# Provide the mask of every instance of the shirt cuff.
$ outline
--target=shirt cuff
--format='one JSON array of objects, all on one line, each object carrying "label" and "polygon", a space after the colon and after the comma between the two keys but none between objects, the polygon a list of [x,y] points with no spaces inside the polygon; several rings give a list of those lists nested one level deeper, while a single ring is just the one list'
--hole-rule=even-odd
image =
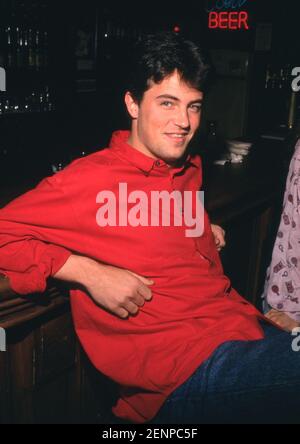
[{"label": "shirt cuff", "polygon": [[39,263],[31,267],[24,273],[9,271],[2,273],[9,278],[11,289],[19,295],[26,295],[37,292],[41,293],[45,291],[47,286],[47,278],[56,274],[72,254],[70,251],[61,247],[53,245],[48,245],[48,246],[41,257]]}]

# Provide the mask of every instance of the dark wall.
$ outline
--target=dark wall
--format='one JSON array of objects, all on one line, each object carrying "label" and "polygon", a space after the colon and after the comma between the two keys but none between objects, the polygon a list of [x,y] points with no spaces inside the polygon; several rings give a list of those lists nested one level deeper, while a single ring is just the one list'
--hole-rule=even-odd
[{"label": "dark wall", "polygon": [[[262,81],[267,61],[290,61],[299,65],[300,41],[297,37],[298,19],[296,2],[291,0],[282,3],[265,0],[249,0],[245,6],[249,12],[251,29],[247,31],[216,31],[207,29],[206,0],[191,1],[184,5],[172,1],[156,2],[117,2],[113,0],[88,0],[78,2],[51,0],[38,1],[34,0],[19,1],[13,0],[0,0],[0,52],[4,60],[7,49],[5,31],[8,25],[17,26],[17,20],[23,27],[36,26],[47,29],[49,33],[49,65],[44,73],[51,88],[55,110],[37,118],[36,114],[0,116],[0,164],[6,165],[10,157],[10,166],[14,159],[26,159],[27,164],[36,165],[35,170],[39,171],[39,164],[44,164],[43,171],[59,160],[65,162],[83,152],[90,152],[108,143],[111,132],[115,129],[128,127],[128,121],[122,97],[124,91],[122,84],[127,69],[128,55],[134,41],[143,33],[165,29],[172,30],[176,24],[185,36],[199,42],[206,48],[238,49],[250,52],[253,56],[252,101],[250,108],[253,129],[262,118],[256,111],[260,108],[260,96],[257,92],[257,84]],[[271,50],[265,53],[255,53],[255,29],[258,22],[269,22],[273,24],[273,37]],[[30,83],[38,84],[41,80],[41,73],[35,74],[19,69],[10,72],[8,77],[9,93],[24,89]],[[89,59],[94,64],[91,70],[83,70],[78,68],[79,55],[75,53],[78,43],[78,33],[80,29],[92,36],[91,54],[82,57]],[[44,5],[42,18],[37,15],[29,19],[24,12],[24,5]],[[79,91],[79,84],[90,80],[94,81],[92,91]],[[5,174],[14,177],[18,181],[20,176],[9,172],[4,165]],[[20,170],[24,162],[20,160]],[[18,12],[12,17],[14,9]]]}]

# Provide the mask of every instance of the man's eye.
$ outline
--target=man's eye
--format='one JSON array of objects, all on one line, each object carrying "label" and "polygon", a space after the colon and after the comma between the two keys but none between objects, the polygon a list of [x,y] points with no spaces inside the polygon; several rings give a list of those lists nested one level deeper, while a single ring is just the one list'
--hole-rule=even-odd
[{"label": "man's eye", "polygon": [[160,104],[163,106],[167,108],[171,108],[173,105],[173,103],[169,101],[164,101]]},{"label": "man's eye", "polygon": [[192,111],[196,112],[200,112],[201,110],[201,106],[202,108],[201,104],[192,104],[190,107],[191,110],[192,108]]}]

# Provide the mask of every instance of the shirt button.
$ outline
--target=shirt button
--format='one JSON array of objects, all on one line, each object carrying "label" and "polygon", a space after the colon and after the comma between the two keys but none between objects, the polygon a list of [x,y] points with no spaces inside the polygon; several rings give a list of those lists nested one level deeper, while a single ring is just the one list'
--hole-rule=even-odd
[{"label": "shirt button", "polygon": [[158,167],[161,165],[160,161],[158,160],[156,161],[155,162],[155,166]]}]

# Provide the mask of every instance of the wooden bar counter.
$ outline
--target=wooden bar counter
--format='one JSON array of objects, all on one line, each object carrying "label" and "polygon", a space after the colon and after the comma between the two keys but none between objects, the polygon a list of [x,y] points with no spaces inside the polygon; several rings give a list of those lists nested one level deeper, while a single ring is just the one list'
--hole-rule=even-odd
[{"label": "wooden bar counter", "polygon": [[[109,416],[109,405],[113,400],[114,386],[92,368],[81,349],[75,336],[72,324],[67,289],[51,281],[45,294],[21,298],[17,295],[8,293],[7,284],[4,279],[0,277],[0,327],[6,330],[6,351],[0,351],[0,424],[19,423],[106,423]],[[281,204],[284,183],[287,171],[283,147],[275,143],[260,142],[253,147],[253,151],[243,164],[231,164],[211,167],[205,176],[206,206],[213,222],[220,224],[227,230],[227,246],[222,255],[225,271],[231,277],[233,285],[242,294],[258,306],[266,269],[269,260]],[[0,193],[0,207],[31,187],[32,183],[27,183],[22,186],[3,187]]]}]

